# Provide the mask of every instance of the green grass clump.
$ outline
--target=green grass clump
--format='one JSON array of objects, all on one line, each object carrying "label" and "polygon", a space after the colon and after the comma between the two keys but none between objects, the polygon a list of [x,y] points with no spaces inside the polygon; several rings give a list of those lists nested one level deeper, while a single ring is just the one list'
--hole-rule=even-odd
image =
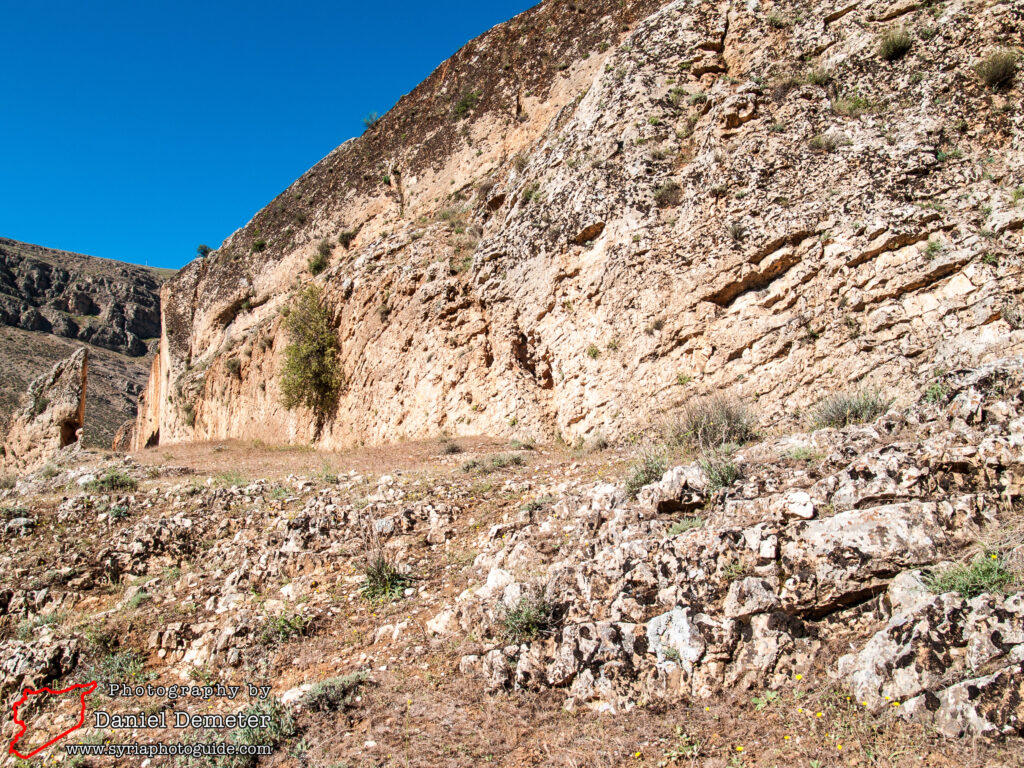
[{"label": "green grass clump", "polygon": [[126,602],[126,606],[130,609],[135,609],[153,599],[151,595],[144,591],[140,591],[136,593]]},{"label": "green grass clump", "polygon": [[351,705],[360,686],[366,681],[368,676],[365,671],[359,671],[352,674],[340,677],[332,677],[315,684],[306,694],[304,700],[306,705],[311,711],[324,712],[341,710]]},{"label": "green grass clump", "polygon": [[989,88],[996,89],[1009,85],[1016,75],[1018,60],[1017,54],[1011,50],[1003,50],[991,54],[980,62],[975,68],[976,73]]},{"label": "green grass clump", "polygon": [[62,620],[64,614],[58,613],[54,613],[47,615],[35,615],[20,621],[17,627],[16,634],[19,640],[26,641],[30,639],[37,628],[45,626],[54,626]]},{"label": "green grass clump", "polygon": [[125,491],[134,491],[137,487],[137,481],[121,470],[111,469],[107,469],[102,475],[86,484],[85,489],[92,492]]},{"label": "green grass clump", "polygon": [[127,650],[109,653],[101,658],[93,669],[89,679],[94,679],[104,683],[110,683],[139,680],[143,678],[144,656],[140,653],[133,650]]},{"label": "green grass clump", "polygon": [[927,387],[924,394],[923,399],[930,404],[940,405],[945,402],[948,397],[948,389],[942,382],[936,381]]},{"label": "green grass clump", "polygon": [[405,589],[412,585],[412,577],[399,571],[396,565],[383,555],[379,554],[367,562],[364,571],[365,579],[361,591],[364,598],[372,602],[389,602],[402,597]]},{"label": "green grass clump", "polygon": [[553,612],[552,607],[544,598],[533,596],[523,596],[515,606],[505,609],[502,619],[502,636],[508,642],[517,644],[534,639],[551,630],[553,622]]},{"label": "green grass clump", "polygon": [[699,465],[709,480],[709,490],[713,491],[731,486],[740,476],[740,472],[737,466],[724,453],[713,451],[704,454],[698,461]]},{"label": "green grass clump", "polygon": [[237,470],[232,470],[216,474],[214,479],[217,485],[222,487],[245,486],[248,482],[246,476]]},{"label": "green grass clump", "polygon": [[290,410],[303,405],[321,416],[325,415],[333,405],[343,384],[339,356],[340,350],[330,311],[325,307],[322,290],[315,286],[311,286],[297,296],[290,306],[283,325],[290,339],[286,348],[280,387],[284,406]]},{"label": "green grass clump", "polygon": [[667,469],[667,463],[664,457],[649,452],[642,455],[632,466],[625,480],[625,488],[630,498],[635,498],[642,488],[661,479]]},{"label": "green grass clump", "polygon": [[704,523],[704,519],[697,517],[688,517],[676,522],[669,527],[668,532],[668,536],[673,536],[701,527]]},{"label": "green grass clump", "polygon": [[997,555],[990,554],[976,557],[970,564],[959,564],[931,576],[926,581],[928,587],[934,592],[941,594],[949,592],[956,592],[966,599],[970,599],[987,592],[1001,592],[1015,581],[1015,575],[1005,567]]},{"label": "green grass clump", "polygon": [[797,461],[820,461],[825,455],[808,446],[798,446],[788,453],[790,458]]},{"label": "green grass clump", "polygon": [[907,31],[902,29],[893,29],[883,35],[879,44],[878,53],[883,60],[891,62],[901,58],[907,54],[913,45],[913,39]]},{"label": "green grass clump", "polygon": [[475,471],[485,474],[510,467],[525,465],[525,460],[523,456],[519,454],[499,454],[492,457],[486,463],[479,460],[470,460],[463,463],[461,467],[462,471],[467,473]]},{"label": "green grass clump", "polygon": [[877,390],[865,389],[857,392],[840,393],[822,401],[813,411],[813,421],[818,428],[827,427],[840,428],[853,424],[870,422],[883,415],[892,401],[885,398]]},{"label": "green grass clump", "polygon": [[306,636],[310,628],[310,619],[300,614],[283,614],[279,616],[267,617],[260,632],[260,641],[266,645],[277,645],[288,641],[294,638]]}]

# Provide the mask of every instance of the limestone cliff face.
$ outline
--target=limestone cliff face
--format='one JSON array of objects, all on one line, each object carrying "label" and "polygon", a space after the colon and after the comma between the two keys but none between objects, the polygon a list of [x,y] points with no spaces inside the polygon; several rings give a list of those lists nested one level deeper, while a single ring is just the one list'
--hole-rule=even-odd
[{"label": "limestone cliff face", "polygon": [[[830,391],[872,384],[904,400],[917,397],[936,372],[1024,351],[1020,304],[1024,177],[1020,77],[993,90],[974,72],[979,61],[1021,35],[1024,23],[1012,4],[957,1],[933,7],[873,1],[831,5],[665,2],[579,4],[552,0],[471,42],[362,137],[339,147],[204,260],[192,264],[164,287],[161,346],[140,411],[135,445],[226,437],[339,445],[450,433],[579,437],[628,435],[694,396],[725,389],[756,403],[765,424],[790,421]],[[285,343],[279,311],[306,282],[321,284],[337,326],[347,387],[326,422],[280,405],[279,377]],[[889,61],[878,52],[883,34],[900,28],[909,34],[910,50]],[[333,245],[328,268],[314,278],[307,265],[324,240]]]},{"label": "limestone cliff face", "polygon": [[78,443],[85,423],[87,377],[88,373],[88,350],[83,347],[32,382],[25,397],[24,407],[15,416],[0,457],[3,467],[24,471],[36,469],[63,449]]}]

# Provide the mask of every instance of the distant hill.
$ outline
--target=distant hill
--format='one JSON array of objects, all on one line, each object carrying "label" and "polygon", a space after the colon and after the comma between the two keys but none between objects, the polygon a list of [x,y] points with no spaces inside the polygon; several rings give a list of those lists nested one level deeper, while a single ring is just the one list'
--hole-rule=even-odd
[{"label": "distant hill", "polygon": [[0,238],[0,356],[5,362],[0,368],[0,435],[6,431],[12,413],[30,381],[83,343],[91,349],[87,402],[85,443],[108,447],[117,427],[135,414],[137,396],[145,382],[160,326],[160,285],[175,272],[139,266]]}]

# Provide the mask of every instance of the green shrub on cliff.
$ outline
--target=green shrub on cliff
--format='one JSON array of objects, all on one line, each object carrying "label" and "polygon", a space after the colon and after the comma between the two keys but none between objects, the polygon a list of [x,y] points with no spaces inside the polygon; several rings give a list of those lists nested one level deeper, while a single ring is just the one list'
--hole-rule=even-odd
[{"label": "green shrub on cliff", "polygon": [[289,409],[304,406],[320,414],[326,413],[333,404],[342,384],[337,335],[332,325],[330,314],[324,303],[322,290],[311,286],[297,296],[290,306],[283,326],[290,337],[285,352],[281,383],[282,403]]}]

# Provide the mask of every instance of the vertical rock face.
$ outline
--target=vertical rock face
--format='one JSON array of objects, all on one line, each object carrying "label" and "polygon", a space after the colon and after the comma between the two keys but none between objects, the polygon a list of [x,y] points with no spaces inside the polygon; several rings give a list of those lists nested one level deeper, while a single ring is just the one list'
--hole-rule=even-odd
[{"label": "vertical rock face", "polygon": [[[954,0],[941,8],[868,2],[843,7],[717,2],[574,3],[551,0],[470,43],[363,136],[336,149],[209,257],[186,268],[164,288],[160,361],[153,371],[135,444],[229,438],[319,443],[325,447],[430,436],[439,433],[616,438],[644,428],[691,397],[726,390],[757,403],[765,423],[792,423],[830,391],[877,385],[905,405],[938,373],[1024,352],[1020,306],[1024,189],[1020,74],[1003,88],[991,89],[977,74],[977,64],[1024,30],[1011,5]],[[280,319],[292,296],[310,282],[320,286],[337,330],[345,389],[325,417],[281,405],[280,378],[287,337]],[[897,26],[913,36],[910,52],[893,61],[879,55],[880,39]],[[326,269],[307,266],[326,253]]]},{"label": "vertical rock face", "polygon": [[4,447],[4,463],[6,467],[26,472],[39,467],[63,449],[78,443],[85,423],[86,389],[88,366],[88,349],[81,348],[68,358],[56,364],[51,371],[33,381],[29,387],[24,407],[15,417]]}]

